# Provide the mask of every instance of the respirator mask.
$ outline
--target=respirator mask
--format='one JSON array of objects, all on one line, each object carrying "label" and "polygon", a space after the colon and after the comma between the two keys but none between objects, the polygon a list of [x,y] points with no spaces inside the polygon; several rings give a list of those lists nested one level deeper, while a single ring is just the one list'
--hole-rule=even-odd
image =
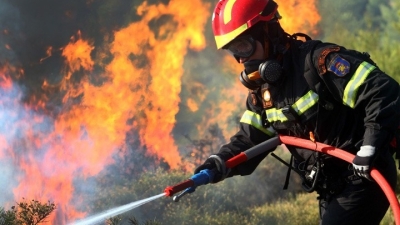
[{"label": "respirator mask", "polygon": [[264,84],[267,83],[271,85],[275,85],[279,83],[283,76],[282,68],[278,61],[274,60],[266,60],[268,61],[260,60],[251,60],[244,63],[245,70],[241,72],[239,78],[242,84],[246,87],[252,90],[259,88]]},{"label": "respirator mask", "polygon": [[[263,84],[267,83],[273,85],[277,84],[281,80],[283,76],[282,67],[277,60],[250,60],[244,63],[245,70],[241,72],[239,78],[242,84],[246,87],[253,90],[260,88]],[[239,37],[227,45],[225,49],[229,51],[236,59],[249,57],[254,54],[256,47],[256,41],[249,35],[244,35],[246,36]]]}]

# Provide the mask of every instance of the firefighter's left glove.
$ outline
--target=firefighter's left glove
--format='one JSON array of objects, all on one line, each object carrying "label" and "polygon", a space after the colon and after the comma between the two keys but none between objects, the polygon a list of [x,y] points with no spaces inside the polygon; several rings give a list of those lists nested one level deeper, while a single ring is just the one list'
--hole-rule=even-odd
[{"label": "firefighter's left glove", "polygon": [[226,168],[225,163],[218,155],[211,155],[204,163],[195,169],[194,174],[196,174],[205,169],[213,170],[215,174],[213,180],[212,179],[211,183],[216,183],[221,181],[225,179],[229,173],[230,171],[230,169]]},{"label": "firefighter's left glove", "polygon": [[366,145],[365,146],[361,146],[360,149],[355,157],[352,162],[354,171],[357,176],[363,177],[371,181],[373,180],[370,175],[370,172],[374,158],[375,152],[375,146]]}]

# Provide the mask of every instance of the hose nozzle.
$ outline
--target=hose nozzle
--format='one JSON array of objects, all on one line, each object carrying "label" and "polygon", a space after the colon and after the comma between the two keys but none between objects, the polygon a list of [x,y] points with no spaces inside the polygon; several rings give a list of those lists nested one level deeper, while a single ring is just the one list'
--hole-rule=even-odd
[{"label": "hose nozzle", "polygon": [[185,195],[185,194],[194,192],[195,188],[198,186],[208,184],[212,180],[214,176],[214,172],[210,170],[206,169],[205,169],[194,175],[189,179],[176,185],[166,187],[164,191],[166,196],[172,197],[172,196],[178,192],[185,190],[185,191],[177,196],[176,196],[179,201],[179,198]]},{"label": "hose nozzle", "polygon": [[193,193],[195,191],[195,187],[192,187],[188,188],[183,191],[179,194],[173,197],[173,201],[176,202],[178,202],[180,198],[186,195],[186,194]]}]

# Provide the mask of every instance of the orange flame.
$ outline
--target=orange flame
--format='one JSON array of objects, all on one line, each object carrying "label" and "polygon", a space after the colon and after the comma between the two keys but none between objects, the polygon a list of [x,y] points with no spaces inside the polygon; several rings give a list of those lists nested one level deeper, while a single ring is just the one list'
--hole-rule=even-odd
[{"label": "orange flame", "polygon": [[[132,128],[138,131],[142,145],[146,147],[149,153],[157,156],[168,163],[171,168],[177,168],[182,162],[171,132],[176,122],[175,117],[179,110],[182,70],[183,61],[188,49],[200,50],[205,47],[203,30],[209,15],[209,5],[197,1],[171,1],[167,4],[149,5],[145,2],[138,7],[138,13],[143,19],[115,32],[113,42],[108,46],[104,46],[97,56],[92,55],[95,46],[88,40],[82,39],[80,31],[62,50],[62,55],[65,59],[64,75],[61,82],[55,85],[45,80],[42,86],[45,90],[58,89],[64,93],[62,110],[54,121],[34,114],[24,120],[36,125],[51,123],[52,130],[38,134],[34,129],[25,129],[25,135],[31,145],[26,148],[26,157],[19,159],[20,170],[25,174],[20,177],[18,186],[14,190],[15,199],[20,199],[27,196],[44,201],[52,198],[56,202],[59,214],[68,220],[81,217],[85,215],[70,207],[74,190],[73,177],[86,177],[96,175],[108,164],[112,163],[112,155],[118,149],[125,149],[126,135]],[[169,16],[171,21],[155,28],[149,27],[149,22],[157,20],[162,21],[162,16]],[[104,77],[102,85],[95,85],[90,82],[90,76]],[[108,64],[100,63],[108,50],[114,57]],[[104,73],[94,74],[93,65],[103,66]],[[36,106],[27,106],[26,110],[46,103],[42,99],[35,99]],[[52,48],[48,47],[46,56],[41,61],[51,56]],[[62,224],[65,219],[51,218]],[[148,63],[143,66],[143,60]],[[79,76],[80,82],[75,82]],[[3,81],[3,86],[8,84]],[[199,17],[192,15],[204,15]]]},{"label": "orange flame", "polygon": [[316,6],[316,0],[305,1],[295,0],[287,0],[283,1],[277,0],[278,6],[278,10],[282,18],[280,22],[284,30],[290,34],[298,32],[308,33],[309,31],[312,35],[316,35],[318,32],[316,26],[321,19]]},{"label": "orange flame", "polygon": [[[133,24],[115,34],[115,40],[112,47],[112,52],[116,57],[107,68],[114,74],[128,79],[122,82],[130,83],[139,90],[135,97],[138,101],[141,97],[141,102],[135,102],[131,106],[142,112],[142,116],[135,121],[139,130],[141,141],[147,148],[149,152],[157,155],[164,159],[172,168],[176,168],[182,161],[171,133],[176,121],[175,117],[179,110],[180,94],[181,89],[182,65],[188,48],[199,50],[205,47],[205,41],[203,35],[203,28],[209,15],[208,6],[198,1],[170,1],[168,5],[148,5],[145,1],[138,9],[138,14],[144,16],[141,21]],[[153,20],[158,20],[163,15],[170,15],[173,22],[165,23],[154,32],[148,27],[148,23]],[[149,65],[142,69],[134,69],[132,65],[140,61],[128,59],[130,54],[137,56],[144,56],[150,61]],[[134,35],[139,31],[143,35]],[[148,48],[141,47],[149,44]],[[203,15],[202,17],[192,15]]]},{"label": "orange flame", "polygon": [[1,89],[5,89],[10,90],[8,89],[12,88],[12,82],[11,78],[7,75],[7,68],[3,67],[5,68],[0,68],[0,85]]}]

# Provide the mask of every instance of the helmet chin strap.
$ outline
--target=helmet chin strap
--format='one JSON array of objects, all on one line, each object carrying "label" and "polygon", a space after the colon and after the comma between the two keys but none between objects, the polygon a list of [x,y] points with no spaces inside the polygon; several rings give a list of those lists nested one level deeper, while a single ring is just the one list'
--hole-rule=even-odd
[{"label": "helmet chin strap", "polygon": [[270,53],[270,44],[268,36],[268,23],[265,23],[264,27],[263,25],[264,36],[264,40],[263,44],[264,50],[265,59],[269,59]]},{"label": "helmet chin strap", "polygon": [[284,44],[285,40],[284,34],[285,36],[286,34],[281,28],[278,20],[274,20],[274,21],[267,22],[266,21],[264,30],[265,32],[264,42],[265,48],[266,60],[272,60],[272,59],[276,60],[281,61],[283,54],[285,54],[289,47],[289,42],[285,43]]}]

